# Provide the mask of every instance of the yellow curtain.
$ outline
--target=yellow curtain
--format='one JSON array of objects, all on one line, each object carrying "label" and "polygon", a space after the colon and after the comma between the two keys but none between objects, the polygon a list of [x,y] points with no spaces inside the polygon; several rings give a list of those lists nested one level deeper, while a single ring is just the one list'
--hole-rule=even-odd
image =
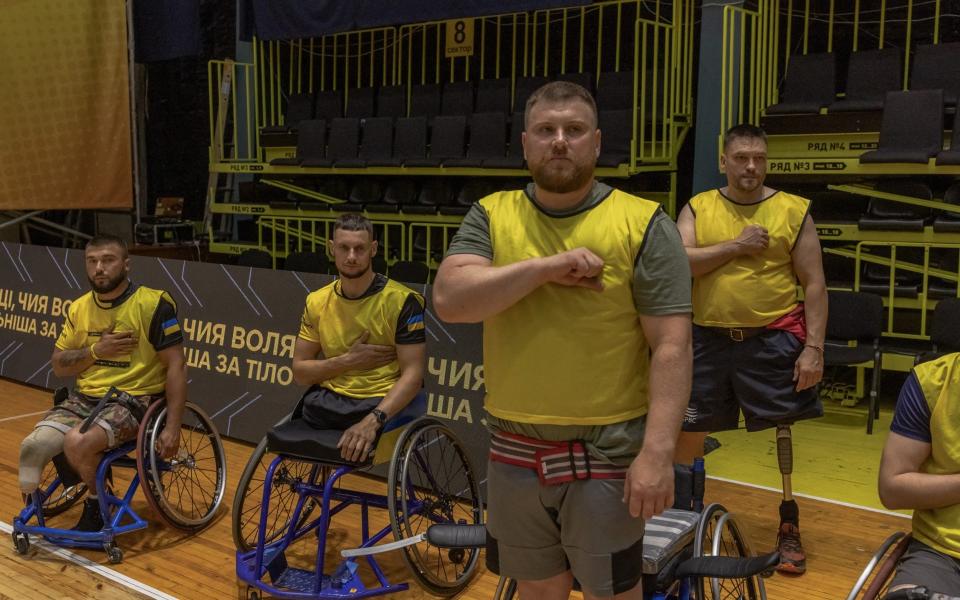
[{"label": "yellow curtain", "polygon": [[118,208],[132,206],[132,169],[125,4],[122,0],[0,0],[0,209]]}]

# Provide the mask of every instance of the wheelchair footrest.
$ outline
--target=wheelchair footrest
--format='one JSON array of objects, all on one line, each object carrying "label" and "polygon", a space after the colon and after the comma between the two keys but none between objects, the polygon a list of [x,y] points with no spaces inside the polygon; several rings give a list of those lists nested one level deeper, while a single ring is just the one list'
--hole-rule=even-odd
[{"label": "wheelchair footrest", "polygon": [[[274,581],[274,585],[279,588],[286,590],[304,593],[311,593],[315,588],[317,578],[317,574],[312,571],[289,567]],[[328,588],[330,584],[330,578],[324,575],[321,585],[321,590]]]}]

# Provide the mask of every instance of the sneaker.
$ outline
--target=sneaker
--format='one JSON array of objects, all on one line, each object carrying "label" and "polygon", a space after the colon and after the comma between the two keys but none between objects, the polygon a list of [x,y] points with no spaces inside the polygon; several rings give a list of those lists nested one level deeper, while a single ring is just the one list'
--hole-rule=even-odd
[{"label": "sneaker", "polygon": [[91,532],[100,531],[104,528],[104,523],[100,511],[100,507],[98,499],[87,497],[84,502],[83,512],[78,522],[71,530],[76,531]]},{"label": "sneaker", "polygon": [[791,523],[781,523],[778,535],[777,548],[780,554],[780,563],[776,568],[779,572],[799,575],[804,573],[806,569],[805,556],[801,541],[799,529],[797,526]]}]

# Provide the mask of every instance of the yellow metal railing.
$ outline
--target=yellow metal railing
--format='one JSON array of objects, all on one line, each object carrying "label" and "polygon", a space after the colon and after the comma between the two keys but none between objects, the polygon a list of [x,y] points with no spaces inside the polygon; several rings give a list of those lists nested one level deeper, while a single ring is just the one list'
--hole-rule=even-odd
[{"label": "yellow metal railing", "polygon": [[[257,222],[258,236],[257,245],[268,250],[275,259],[286,257],[290,252],[301,251],[327,252],[327,240],[331,239],[337,215],[327,216],[294,217],[260,216]],[[378,241],[379,253],[390,261],[397,260],[407,260],[408,225],[402,222],[371,219],[375,230],[375,236]]]},{"label": "yellow metal railing", "polygon": [[[861,291],[862,267],[866,264],[880,265],[888,268],[887,277],[888,290],[884,298],[887,313],[884,336],[911,339],[929,339],[927,328],[929,311],[935,307],[936,298],[930,298],[930,279],[935,278],[954,286],[960,281],[960,244],[942,243],[862,241],[852,250],[841,248],[825,248],[823,252],[854,259],[854,272],[853,291]],[[920,275],[917,299],[896,296],[896,283],[898,274],[904,272]],[[933,253],[956,255],[955,267],[944,269],[931,264],[931,255]],[[898,257],[898,250],[902,255],[908,249],[916,249],[910,261]],[[954,295],[960,297],[960,289],[954,288]],[[922,253],[922,258],[917,262],[916,252]],[[913,318],[903,316],[913,312]]]}]

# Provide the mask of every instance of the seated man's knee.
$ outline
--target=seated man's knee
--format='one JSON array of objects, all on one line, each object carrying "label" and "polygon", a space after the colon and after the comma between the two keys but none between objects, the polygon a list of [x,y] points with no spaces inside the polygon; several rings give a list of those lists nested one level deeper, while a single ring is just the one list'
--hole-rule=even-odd
[{"label": "seated man's knee", "polygon": [[63,444],[63,450],[69,460],[73,462],[79,459],[84,459],[99,453],[106,449],[107,445],[107,437],[103,429],[97,426],[92,426],[84,433],[80,433],[79,428],[73,428],[65,434]]},{"label": "seated man's knee", "polygon": [[41,426],[34,429],[21,443],[19,466],[19,483],[21,491],[26,494],[32,493],[38,487],[43,469],[54,457],[62,452],[64,447],[64,434],[55,428],[45,426]]}]

